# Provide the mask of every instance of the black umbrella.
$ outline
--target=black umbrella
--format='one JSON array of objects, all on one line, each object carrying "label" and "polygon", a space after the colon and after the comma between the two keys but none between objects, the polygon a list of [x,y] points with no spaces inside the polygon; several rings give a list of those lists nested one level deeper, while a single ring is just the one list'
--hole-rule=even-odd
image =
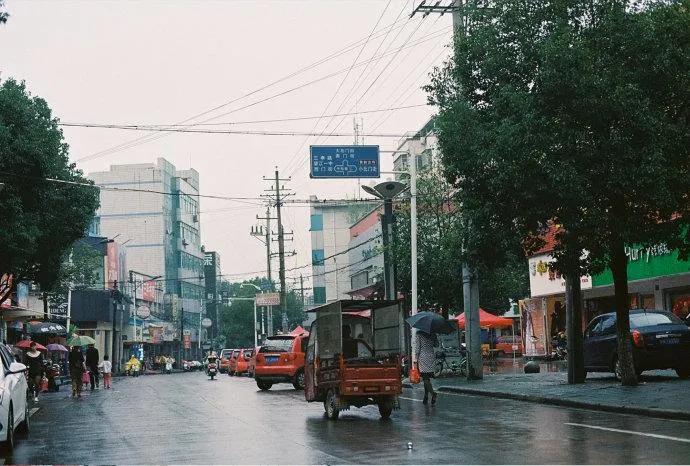
[{"label": "black umbrella", "polygon": [[448,334],[453,332],[457,329],[442,317],[444,316],[432,312],[422,311],[406,319],[406,322],[412,327],[429,334],[439,334],[437,333]]},{"label": "black umbrella", "polygon": [[29,333],[34,334],[49,334],[62,335],[68,333],[64,325],[58,323],[48,322],[32,321],[28,323]]}]

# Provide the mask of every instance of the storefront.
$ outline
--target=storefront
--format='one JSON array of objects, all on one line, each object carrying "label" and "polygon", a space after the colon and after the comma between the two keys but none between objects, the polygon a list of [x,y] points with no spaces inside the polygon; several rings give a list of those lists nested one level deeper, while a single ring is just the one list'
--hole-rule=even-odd
[{"label": "storefront", "polygon": [[[628,270],[629,304],[631,309],[640,308],[669,310],[684,320],[690,311],[690,261],[679,261],[677,251],[670,250],[664,243],[650,247],[626,247],[626,254],[628,258]],[[560,331],[565,330],[565,281],[552,266],[553,259],[546,249],[528,259],[530,279],[531,298],[520,302],[525,351],[527,356],[543,356],[551,353],[551,339]],[[598,274],[580,277],[583,297],[583,327],[597,315],[615,310],[613,278],[610,269]]]}]

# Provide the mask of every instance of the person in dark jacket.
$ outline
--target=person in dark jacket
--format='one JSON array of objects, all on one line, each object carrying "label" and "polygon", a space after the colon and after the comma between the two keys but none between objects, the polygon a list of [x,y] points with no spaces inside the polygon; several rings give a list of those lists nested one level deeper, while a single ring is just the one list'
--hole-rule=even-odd
[{"label": "person in dark jacket", "polygon": [[90,387],[92,391],[99,386],[99,371],[98,367],[100,362],[99,353],[97,349],[93,345],[89,345],[86,354],[86,366],[89,372]]},{"label": "person in dark jacket", "polygon": [[73,346],[70,351],[68,361],[69,359],[69,369],[72,388],[72,398],[81,398],[82,382],[82,378],[85,370],[84,359],[80,346]]},{"label": "person in dark jacket", "polygon": [[25,359],[28,370],[28,384],[30,393],[33,393],[34,402],[38,402],[38,395],[40,391],[41,383],[44,371],[43,366],[43,357],[37,349],[36,342],[32,341],[30,345],[30,350],[25,355]]}]

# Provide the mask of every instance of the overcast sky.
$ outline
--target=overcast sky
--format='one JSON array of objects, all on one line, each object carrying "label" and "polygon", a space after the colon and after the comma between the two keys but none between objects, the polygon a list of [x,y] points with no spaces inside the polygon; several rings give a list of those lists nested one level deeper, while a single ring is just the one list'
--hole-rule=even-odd
[{"label": "overcast sky", "polygon": [[[191,121],[235,122],[315,116],[424,104],[427,98],[420,88],[432,67],[447,58],[451,36],[451,16],[408,17],[416,0],[245,0],[208,1],[5,0],[10,19],[0,29],[0,79],[14,78],[26,81],[31,92],[46,99],[62,122],[133,124],[173,124],[241,97],[231,104]],[[167,134],[147,143],[139,143],[84,160],[80,159],[148,134],[112,129],[64,128],[64,132],[71,149],[71,158],[87,173],[106,169],[112,164],[152,162],[161,155],[181,169],[192,167],[199,171],[201,194],[256,197],[269,185],[261,181],[263,176],[272,176],[276,165],[294,181],[285,184],[295,190],[297,199],[356,197],[357,181],[310,181],[306,162],[310,143],[352,144],[353,137],[324,137],[209,134]],[[202,199],[201,236],[207,249],[220,252],[223,273],[234,274],[265,269],[265,248],[248,233],[262,207],[234,202]],[[424,106],[383,113],[362,114],[364,133],[401,134],[421,128],[435,109]],[[353,133],[353,116],[309,120],[210,127],[216,129],[313,132],[329,134],[341,120],[337,133]],[[296,257],[287,260],[288,268],[310,262],[309,209],[303,205],[285,208],[285,229],[295,231]],[[305,67],[369,36],[380,17],[380,35],[344,54],[247,97],[243,96]],[[403,46],[408,47],[362,66],[274,98],[270,97],[351,66],[358,54],[360,63]],[[364,144],[380,144],[383,151],[396,148],[397,138],[364,137]],[[392,155],[382,154],[383,169],[391,169]],[[243,106],[268,98],[265,102],[238,111]],[[387,36],[384,28],[394,23]]]}]

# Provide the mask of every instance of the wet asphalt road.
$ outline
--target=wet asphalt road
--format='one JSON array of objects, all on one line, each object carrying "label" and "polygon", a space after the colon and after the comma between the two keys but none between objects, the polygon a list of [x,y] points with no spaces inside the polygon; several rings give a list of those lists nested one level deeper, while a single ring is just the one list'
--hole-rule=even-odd
[{"label": "wet asphalt road", "polygon": [[[104,464],[179,463],[211,464],[226,463],[416,463],[687,463],[690,459],[690,423],[547,406],[530,403],[460,395],[440,394],[437,406],[432,408],[421,404],[422,391],[418,389],[406,389],[400,406],[390,421],[380,421],[375,406],[343,412],[337,422],[324,419],[322,403],[305,403],[302,392],[293,390],[291,385],[276,385],[270,392],[259,392],[252,379],[223,376],[212,382],[202,373],[192,373],[115,379],[113,390],[87,393],[82,401],[70,401],[67,390],[43,396],[39,403],[40,409],[33,417],[30,438],[20,440],[15,453],[7,462],[21,463]],[[407,450],[407,442],[413,442],[413,449]]]}]

